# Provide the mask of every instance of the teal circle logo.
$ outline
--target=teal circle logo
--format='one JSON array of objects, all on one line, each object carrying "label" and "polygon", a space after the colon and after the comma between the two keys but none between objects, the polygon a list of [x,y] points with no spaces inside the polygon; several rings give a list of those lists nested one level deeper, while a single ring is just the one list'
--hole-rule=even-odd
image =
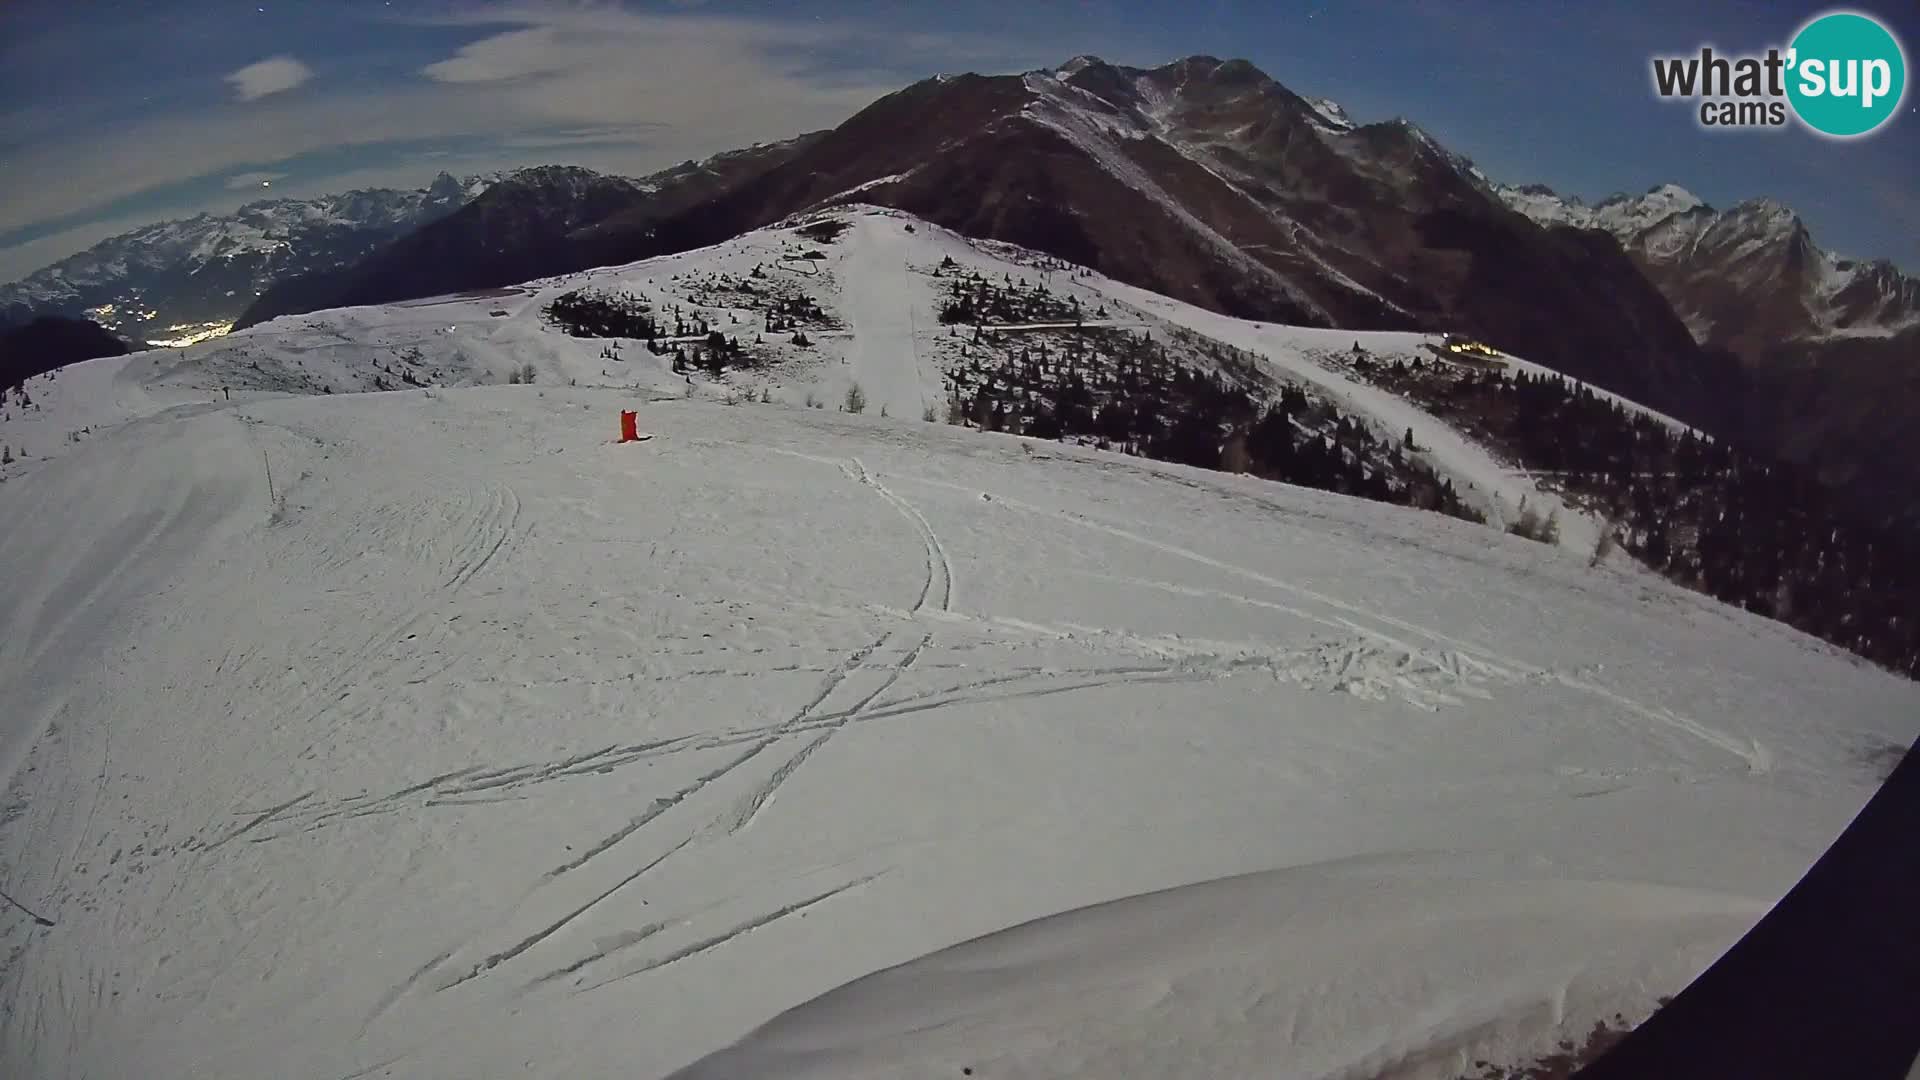
[{"label": "teal circle logo", "polygon": [[1789,45],[1787,97],[1800,120],[1817,133],[1836,138],[1849,138],[1866,134],[1886,123],[1899,109],[1906,89],[1907,61],[1900,43],[1884,25],[1869,16],[1851,12],[1836,12],[1817,17],[1801,29]]}]

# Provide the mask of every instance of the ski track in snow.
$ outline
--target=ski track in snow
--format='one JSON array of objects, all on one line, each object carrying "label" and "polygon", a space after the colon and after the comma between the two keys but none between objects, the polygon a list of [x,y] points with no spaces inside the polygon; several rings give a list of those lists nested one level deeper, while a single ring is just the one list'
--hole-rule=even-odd
[{"label": "ski track in snow", "polygon": [[[480,1075],[509,1060],[535,1075],[664,1074],[837,984],[1003,927],[1153,889],[1379,851],[1441,851],[1568,880],[1656,881],[1736,896],[1756,910],[1787,886],[1866,798],[1856,745],[1913,738],[1916,693],[1781,628],[1664,585],[1453,521],[1254,481],[919,422],[941,376],[918,352],[937,300],[916,265],[1026,271],[996,249],[888,214],[860,213],[808,286],[844,320],[781,393],[864,387],[870,415],[706,403],[652,356],[617,362],[626,391],[562,386],[613,364],[540,326],[540,305],[590,280],[632,288],[661,304],[692,275],[778,264],[791,244],[779,230],[682,257],[535,284],[497,320],[490,300],[337,312],[160,357],[117,358],[64,371],[30,437],[86,421],[99,433],[15,468],[0,491],[0,563],[19,588],[0,599],[0,684],[22,716],[0,732],[11,782],[0,805],[0,889],[55,925],[0,911],[0,1071],[10,1075]],[[1438,970],[1381,979],[1381,998],[1441,1018],[1417,1031],[1346,1028],[1339,1010],[1272,1018],[1339,1062],[1406,1061],[1524,998],[1555,1019],[1582,1015],[1567,973],[1516,962],[1496,987]],[[353,364],[415,346],[482,365],[538,360],[538,386],[208,403],[190,379],[280,368],[344,380]],[[1295,366],[1311,364],[1312,334],[1208,319],[1093,278],[1069,286],[1123,305],[1115,325],[1188,324]],[[1710,957],[1749,910],[1732,904],[1685,946]],[[655,440],[612,446],[612,417],[639,402]],[[1490,458],[1462,441],[1450,462],[1473,476]]]},{"label": "ski track in snow", "polygon": [[[383,796],[360,797],[310,811],[301,832],[376,813],[402,813],[433,805],[462,805],[462,795],[575,779],[606,777],[637,763],[752,743],[748,755],[727,765],[722,775],[786,738],[798,737],[796,753],[776,767],[766,781],[745,795],[725,832],[735,833],[752,821],[801,761],[819,749],[824,737],[845,727],[958,706],[1074,692],[1129,683],[1198,681],[1258,672],[1285,684],[1374,700],[1396,699],[1427,711],[1462,704],[1461,695],[1485,701],[1492,696],[1489,687],[1544,679],[1605,696],[1601,688],[1549,672],[1516,672],[1455,651],[1433,652],[1417,649],[1348,621],[1343,624],[1358,632],[1344,638],[1328,638],[1294,649],[1273,650],[1254,643],[1227,643],[1238,655],[1193,655],[1152,665],[1087,667],[1037,667],[875,701],[892,688],[933,641],[925,632],[884,668],[865,667],[867,657],[894,641],[892,633],[849,656],[810,702],[790,719],[758,728],[735,728],[713,735],[597,749],[557,760],[483,769],[476,767],[437,776]],[[702,776],[694,787],[663,798],[619,831],[550,872],[553,877],[578,868],[717,777]],[[1258,607],[1300,610],[1241,595],[1128,577],[1125,582],[1192,596],[1215,597]],[[821,706],[861,670],[879,676],[874,686],[842,709],[822,710]],[[1614,695],[1617,704],[1665,724],[1679,724],[1679,719]],[[261,843],[290,834],[253,837]],[[1077,641],[1072,630],[1057,636]]]},{"label": "ski track in snow", "polygon": [[667,967],[729,943],[743,936],[871,882],[881,875],[871,874],[797,902],[786,905],[738,924],[716,935],[691,943],[632,969],[582,987],[580,992],[598,989],[637,975],[641,975]]},{"label": "ski track in snow", "polygon": [[[1061,514],[1002,497],[995,503],[1027,513],[1061,517],[1067,521],[1258,582],[1265,586],[1298,595],[1337,611],[1367,619],[1456,648],[1458,656],[1473,659],[1487,675],[1513,680],[1519,678],[1552,680],[1571,689],[1599,696],[1640,716],[1671,727],[1737,758],[1755,773],[1768,771],[1773,755],[1756,740],[1738,738],[1667,710],[1650,708],[1624,695],[1560,673],[1541,669],[1434,629],[1346,603],[1315,591],[1184,548],[1073,514]],[[1418,650],[1382,631],[1343,619],[1343,624],[1409,656]],[[1261,604],[1257,599],[1231,594],[1218,594],[1242,603]],[[918,482],[942,487],[944,482],[921,478]],[[1158,587],[1165,583],[1143,582]]]},{"label": "ski track in snow", "polygon": [[[931,633],[923,633],[883,668],[869,668],[867,659],[890,644],[893,632],[852,653],[824,680],[821,689],[788,720],[755,740],[747,751],[667,797],[656,799],[646,812],[548,873],[549,880],[583,867],[629,839],[682,802],[741,767],[794,732],[812,731],[812,721],[819,721],[820,732],[804,742],[741,798],[722,823],[725,835],[736,835],[750,826],[790,778],[840,730],[859,718],[908,671],[933,639]],[[544,766],[498,769],[462,777],[448,795],[579,775],[583,767],[602,775],[646,752],[669,747],[657,745],[628,748],[608,747]],[[951,602],[952,565],[927,519],[873,476],[857,457],[849,474],[872,489],[917,527],[926,549],[926,575],[913,611],[947,610]],[[701,837],[695,833],[603,892],[505,950],[489,955],[466,971],[434,987],[443,991],[462,985],[525,953]],[[725,943],[733,937],[854,887],[849,885],[746,924],[729,933],[628,973],[640,974]],[[817,711],[864,672],[878,672],[878,681],[844,709],[822,716]],[[602,956],[595,953],[541,978],[535,984],[578,971]],[[665,927],[656,926],[644,934],[623,940],[621,949],[630,948]],[[442,794],[428,799],[424,805],[461,805]],[[244,833],[286,807],[281,806],[241,828]],[[443,966],[453,959],[449,953],[428,968]],[[394,1001],[389,1000],[373,1014],[382,1016]],[[417,974],[394,997],[421,980]]]},{"label": "ski track in snow", "polygon": [[[928,560],[928,579],[912,609],[918,614],[931,610],[950,611],[953,603],[953,566],[940,540],[924,516],[910,504],[895,494],[867,470],[866,466],[856,458],[853,462],[860,481],[872,487],[891,505],[901,512],[918,528],[926,545]],[[929,601],[937,593],[937,600]]]}]

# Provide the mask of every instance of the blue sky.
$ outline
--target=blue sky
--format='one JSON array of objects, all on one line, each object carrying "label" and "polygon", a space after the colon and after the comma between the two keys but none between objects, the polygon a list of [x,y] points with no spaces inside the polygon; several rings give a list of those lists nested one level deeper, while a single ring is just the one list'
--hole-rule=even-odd
[{"label": "blue sky", "polygon": [[[618,3],[367,0],[228,3],[18,0],[0,9],[0,280],[12,279],[108,235],[160,218],[229,210],[252,198],[424,183],[443,168],[456,174],[555,161],[635,174],[737,146],[835,124],[881,94],[941,71],[1005,72],[1048,66],[1083,52],[1145,67],[1194,53],[1246,58],[1299,93],[1335,98],[1361,122],[1409,116],[1504,182],[1542,182],[1589,199],[1675,181],[1718,206],[1767,195],[1796,207],[1825,247],[1920,269],[1920,92],[1911,93],[1893,125],[1865,141],[1827,142],[1797,129],[1713,134],[1697,128],[1686,105],[1656,101],[1646,76],[1649,56],[1715,48],[1743,52],[1781,43],[1821,6],[1715,0],[1638,6],[1502,0],[1201,0],[1173,5],[1121,0],[828,1],[714,0]],[[1854,6],[1890,22],[1912,52],[1920,49],[1920,17],[1906,0]]]}]

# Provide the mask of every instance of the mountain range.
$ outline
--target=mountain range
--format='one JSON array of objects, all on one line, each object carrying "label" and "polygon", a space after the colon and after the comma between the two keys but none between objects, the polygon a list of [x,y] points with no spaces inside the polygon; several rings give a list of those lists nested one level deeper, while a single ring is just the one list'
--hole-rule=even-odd
[{"label": "mountain range", "polygon": [[[689,198],[675,185],[635,196],[630,207],[588,227],[570,219],[536,226],[495,204],[530,203],[497,190],[318,289],[294,284],[263,297],[241,324],[324,306],[375,303],[530,278],[704,246],[814,207],[859,201],[901,209],[969,235],[1020,244],[1225,313],[1312,326],[1462,330],[1698,423],[1716,420],[1715,357],[1705,354],[1664,299],[1610,239],[1574,227],[1542,228],[1507,206],[1481,171],[1409,121],[1356,125],[1334,104],[1300,97],[1245,62],[1193,57],[1155,69],[1127,68],[1083,56],[1054,69],[1010,76],[942,75],[888,95],[835,128],[738,159]],[[495,252],[482,268],[449,252]],[[547,238],[530,246],[501,242],[515,233]]]},{"label": "mountain range", "polygon": [[1577,198],[1563,198],[1541,185],[1498,189],[1509,205],[1544,225],[1570,225],[1609,232],[1667,297],[1698,339],[1750,354],[1779,341],[1821,341],[1852,337],[1889,337],[1920,325],[1920,282],[1885,260],[1854,260],[1822,250],[1794,210],[1766,197],[1746,201],[1722,212],[1681,187],[1665,183],[1636,198],[1619,194],[1590,207]]},{"label": "mountain range", "polygon": [[634,181],[569,166],[524,169],[497,182],[463,207],[390,243],[363,260],[316,273],[288,277],[267,288],[236,320],[241,328],[285,314],[510,284],[605,262],[595,253],[620,245],[621,237],[646,230],[647,214],[673,213],[711,198],[806,146],[810,137],[731,151],[701,162],[689,161]]},{"label": "mountain range", "polygon": [[274,282],[353,265],[385,245],[457,209],[501,178],[497,175],[457,178],[442,172],[430,185],[417,190],[367,189],[303,200],[275,199],[252,202],[227,215],[200,214],[191,218],[160,222],[112,237],[0,289],[0,323],[23,323],[38,315],[84,316],[136,342],[156,343],[195,335],[232,323],[263,289]]},{"label": "mountain range", "polygon": [[[1016,243],[1225,314],[1318,327],[1449,330],[1466,333],[1729,438],[1808,464],[1876,510],[1920,478],[1920,440],[1907,422],[1920,406],[1920,284],[1888,263],[1849,260],[1821,250],[1792,210],[1765,199],[1718,211],[1675,184],[1590,205],[1539,186],[1507,187],[1406,119],[1359,125],[1335,103],[1294,93],[1245,61],[1196,56],[1146,70],[1086,57],[1016,76],[936,76],[883,97],[836,128],[689,163],[635,181],[559,166],[436,185],[327,233],[311,252],[291,232],[238,220],[287,203],[254,204],[235,219],[194,219],[118,237],[15,286],[14,302],[96,307],[126,293],[156,312],[160,293],[182,298],[153,321],[176,325],[192,315],[250,325],[279,316],[496,286],[710,245],[811,209],[858,202],[897,208],[971,236]],[[351,216],[332,208],[279,214],[338,223]],[[174,260],[152,274],[178,286],[148,284],[135,270]]]}]

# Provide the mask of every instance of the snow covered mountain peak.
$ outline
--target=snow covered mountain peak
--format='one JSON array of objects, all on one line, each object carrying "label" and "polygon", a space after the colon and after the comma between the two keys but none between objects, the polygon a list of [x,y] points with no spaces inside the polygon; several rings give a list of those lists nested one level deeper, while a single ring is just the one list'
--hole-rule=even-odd
[{"label": "snow covered mountain peak", "polygon": [[1677,184],[1665,183],[1649,191],[1644,199],[1662,199],[1680,209],[1689,209],[1703,204],[1699,198],[1691,192]]},{"label": "snow covered mountain peak", "polygon": [[454,211],[501,178],[496,174],[459,178],[443,173],[421,189],[361,189],[305,199],[270,198],[249,202],[226,214],[201,213],[189,218],[158,222],[107,239],[0,289],[0,319],[23,322],[35,314],[54,313],[87,317],[135,341],[153,341],[214,332],[231,323],[263,289],[283,278],[350,264],[415,227]]},{"label": "snow covered mountain peak", "polygon": [[1720,212],[1680,185],[1666,183],[1637,196],[1617,194],[1589,208],[1578,199],[1559,196],[1544,185],[1502,186],[1495,188],[1507,205],[1539,223],[1603,230],[1613,235],[1654,281],[1700,339],[1709,342],[1771,341],[1849,336],[1887,336],[1920,324],[1920,283],[1884,261],[1864,262],[1833,255],[1819,248],[1797,211],[1772,197],[1751,198]]},{"label": "snow covered mountain peak", "polygon": [[1097,56],[1084,54],[1071,58],[1054,71],[1054,78],[1064,82],[1083,71],[1092,66],[1106,63]]},{"label": "snow covered mountain peak", "polygon": [[1542,225],[1570,225],[1582,228],[1592,227],[1593,210],[1576,196],[1563,196],[1545,184],[1534,183],[1521,186],[1496,185],[1495,189],[1508,206]]},{"label": "snow covered mountain peak", "polygon": [[1563,196],[1545,184],[1534,183],[1518,186],[1494,184],[1494,189],[1510,207],[1543,224],[1605,229],[1618,235],[1632,235],[1660,224],[1670,217],[1706,207],[1705,203],[1685,188],[1671,183],[1658,185],[1639,195],[1615,193],[1590,206],[1577,196]]},{"label": "snow covered mountain peak", "polygon": [[1357,126],[1343,107],[1338,103],[1328,98],[1320,97],[1307,97],[1306,101],[1314,110],[1320,120],[1332,130],[1343,132],[1352,130]]},{"label": "snow covered mountain peak", "polygon": [[1613,233],[1617,236],[1642,234],[1679,216],[1701,211],[1711,215],[1711,208],[1687,190],[1674,184],[1662,184],[1639,196],[1616,195],[1604,200],[1592,209],[1583,227],[1600,228]]},{"label": "snow covered mountain peak", "polygon": [[[1681,211],[1704,204],[1699,198],[1685,188],[1673,183],[1658,184],[1641,195],[1632,195],[1623,192],[1612,194],[1598,203],[1596,208],[1625,205],[1644,207],[1651,211],[1662,209]],[[1530,185],[1532,189],[1552,194],[1552,190],[1542,185]]]},{"label": "snow covered mountain peak", "polygon": [[1780,231],[1799,229],[1804,227],[1799,215],[1790,207],[1770,197],[1759,197],[1740,202],[1729,208],[1722,217],[1741,220],[1750,228]]},{"label": "snow covered mountain peak", "polygon": [[[563,190],[582,187],[610,179],[606,174],[578,166],[554,164],[525,167],[497,175],[494,179],[498,182],[510,182],[555,187]],[[611,179],[618,180],[625,179],[616,177]]]}]

